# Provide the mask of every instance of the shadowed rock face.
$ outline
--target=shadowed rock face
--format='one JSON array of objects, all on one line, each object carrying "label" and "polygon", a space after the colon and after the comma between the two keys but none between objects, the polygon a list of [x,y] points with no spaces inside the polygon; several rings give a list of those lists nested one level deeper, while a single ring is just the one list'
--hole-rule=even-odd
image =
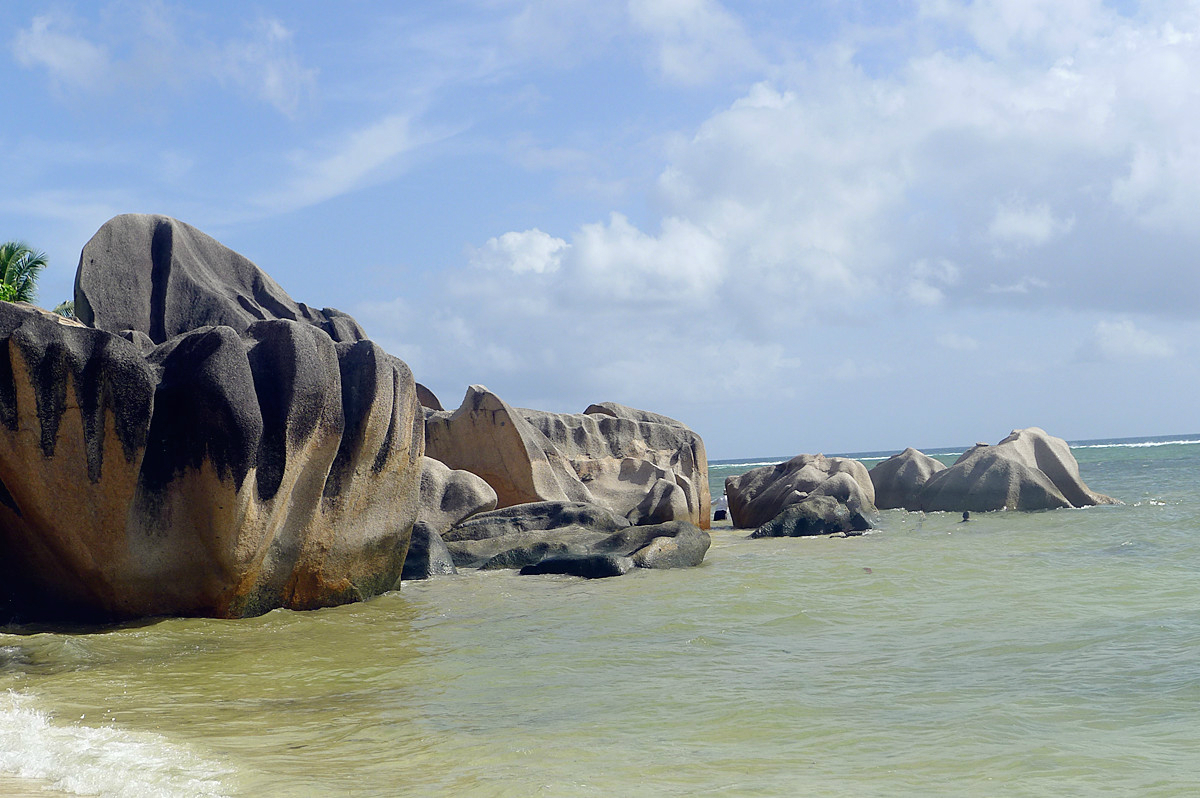
[{"label": "shadowed rock face", "polygon": [[875,514],[875,491],[866,467],[854,459],[805,454],[773,466],[764,466],[734,477],[727,478],[725,488],[731,518],[736,528],[758,528],[775,518],[786,508],[799,503],[811,496],[830,496],[847,505],[849,511],[865,517]]},{"label": "shadowed rock face", "polygon": [[930,511],[946,511],[1041,510],[1120,503],[1115,499],[1091,491],[1082,481],[1077,463],[1065,441],[1049,435],[1038,427],[1014,431],[996,446],[978,444],[967,451],[951,467],[932,475],[919,495],[919,506],[909,508]]},{"label": "shadowed rock face", "polygon": [[701,438],[682,424],[666,417],[610,403],[591,406],[585,414],[559,414],[514,408],[482,386],[470,386],[461,406],[454,413],[426,411],[426,453],[453,468],[471,471],[486,480],[497,492],[499,507],[542,501],[586,502],[601,505],[635,523],[648,524],[684,519],[706,529],[709,523],[709,497],[706,455]]},{"label": "shadowed rock face", "polygon": [[[675,521],[654,525],[631,525],[628,520],[597,505],[567,502],[540,502],[514,506],[476,515],[449,530],[444,538],[457,566],[477,568],[524,568],[551,559],[563,558],[578,563],[577,558],[612,555],[632,558],[631,565],[644,568],[692,567],[701,564],[710,544],[710,535],[689,522]],[[576,573],[572,571],[533,570],[528,573]]]},{"label": "shadowed rock face", "polygon": [[352,317],[333,309],[316,310],[293,300],[280,286],[252,262],[193,227],[165,216],[134,214],[116,216],[102,227],[83,248],[75,282],[75,314],[84,324],[108,331],[139,330],[159,345],[174,336],[205,326],[227,326],[240,333],[257,321],[275,319],[302,321],[320,328],[335,341],[356,341],[367,337]]},{"label": "shadowed rock face", "polygon": [[918,508],[920,494],[931,477],[946,468],[943,463],[911,447],[899,454],[895,455],[880,463],[870,470],[869,474],[875,490],[876,504],[877,509]]},{"label": "shadowed rock face", "polygon": [[399,577],[417,505],[424,428],[411,375],[404,364],[368,341],[337,343],[314,325],[281,319],[252,323],[239,335],[229,327],[200,327],[154,347],[136,334],[126,338],[100,330],[63,325],[9,303],[0,303],[0,558],[11,599],[25,617],[110,619],[165,614],[235,617],[261,613],[276,607],[313,608],[364,598],[392,588]]},{"label": "shadowed rock face", "polygon": [[812,495],[802,501],[788,506],[775,517],[756,529],[749,537],[754,538],[783,537],[800,537],[864,531],[871,528],[867,519],[860,513],[851,510],[846,503],[828,495]]}]

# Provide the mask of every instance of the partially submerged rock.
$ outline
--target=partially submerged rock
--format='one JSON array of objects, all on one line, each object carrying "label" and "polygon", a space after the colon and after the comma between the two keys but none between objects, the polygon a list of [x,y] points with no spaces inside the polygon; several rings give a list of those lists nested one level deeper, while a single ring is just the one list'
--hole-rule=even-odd
[{"label": "partially submerged rock", "polygon": [[487,569],[516,568],[537,564],[549,558],[612,555],[631,557],[638,567],[649,568],[692,567],[701,563],[710,543],[710,535],[689,522],[674,521],[656,525],[635,525],[602,507],[581,503],[541,502],[514,506],[474,516],[448,531],[443,538],[457,566]]},{"label": "partially submerged rock", "polygon": [[758,528],[780,514],[783,510],[812,496],[831,496],[847,506],[848,510],[866,517],[875,514],[875,491],[867,470],[859,461],[848,458],[804,454],[773,466],[766,466],[726,479],[725,490],[733,525],[738,528]]},{"label": "partially submerged rock", "polygon": [[605,578],[624,575],[634,567],[634,560],[624,556],[608,554],[584,554],[578,555],[567,554],[539,560],[539,562],[521,567],[520,575],[561,574],[589,578]]},{"label": "partially submerged rock", "polygon": [[391,589],[398,580],[416,513],[423,427],[408,366],[368,341],[337,343],[312,324],[281,319],[247,324],[243,337],[230,327],[201,327],[153,347],[101,330],[66,325],[8,303],[0,303],[0,550],[4,582],[16,606],[26,615],[110,619],[164,614],[233,617],[258,614],[276,607],[311,608],[358,600]]},{"label": "partially submerged rock", "polygon": [[930,511],[1044,510],[1120,503],[1113,498],[1091,491],[1082,481],[1077,463],[1065,441],[1049,435],[1042,429],[1034,427],[1015,431],[997,445],[977,444],[966,452],[950,467],[933,475],[919,495],[919,506],[909,508]]},{"label": "partially submerged rock", "polygon": [[935,474],[947,468],[943,463],[910,447],[876,465],[869,473],[875,492],[875,504],[878,509],[914,508],[919,506],[919,497],[929,479]]},{"label": "partially submerged rock", "polygon": [[332,308],[319,310],[294,301],[275,281],[248,259],[190,225],[162,215],[124,214],[107,221],[83,248],[75,282],[75,314],[83,324],[110,331],[139,330],[158,345],[175,336],[206,326],[227,326],[240,333],[257,321],[276,319],[300,321],[317,326],[335,341],[353,342],[367,337],[353,318]]},{"label": "partially submerged rock", "polygon": [[482,386],[470,386],[460,407],[453,412],[426,411],[426,453],[453,468],[471,471],[484,479],[496,490],[499,507],[546,501],[582,502],[601,505],[635,523],[645,524],[684,519],[706,529],[709,523],[709,495],[706,458],[701,438],[685,426],[667,417],[611,403],[590,406],[584,414],[559,414],[514,408]]},{"label": "partially submerged rock", "polygon": [[751,532],[750,538],[818,536],[842,533],[862,532],[871,528],[871,522],[860,513],[850,509],[846,503],[828,495],[812,495],[802,501],[788,506],[774,518]]}]

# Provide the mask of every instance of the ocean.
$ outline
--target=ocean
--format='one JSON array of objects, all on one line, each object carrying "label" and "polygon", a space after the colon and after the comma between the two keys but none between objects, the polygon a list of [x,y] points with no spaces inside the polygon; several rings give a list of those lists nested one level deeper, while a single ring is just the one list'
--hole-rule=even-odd
[{"label": "ocean", "polygon": [[[1200,435],[1073,443],[1085,482],[1124,505],[1048,512],[977,514],[965,525],[956,514],[885,511],[880,529],[861,537],[758,540],[719,526],[703,567],[592,581],[489,571],[403,584],[402,590],[364,603],[308,613],[281,611],[242,621],[167,619],[108,629],[0,629],[0,795],[205,796],[900,796],[1195,795],[1200,784]],[[711,463],[713,496],[721,495],[724,478],[778,457]],[[868,468],[889,452],[863,455]],[[932,451],[951,462],[957,450]]]}]

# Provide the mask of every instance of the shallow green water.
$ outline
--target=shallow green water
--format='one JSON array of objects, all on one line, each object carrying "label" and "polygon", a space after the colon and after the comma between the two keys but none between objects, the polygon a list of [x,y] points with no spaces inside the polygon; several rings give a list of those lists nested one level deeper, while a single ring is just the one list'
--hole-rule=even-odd
[{"label": "shallow green water", "polygon": [[476,795],[480,796],[745,795],[1191,795],[1200,788],[1200,445],[1076,449],[1088,485],[1126,500],[1125,506],[1031,514],[995,513],[962,525],[954,515],[887,512],[881,531],[860,538],[750,541],[729,530],[715,530],[713,548],[702,568],[594,581],[488,572],[407,584],[402,591],[367,603],[311,613],[276,612],[246,621],[171,620],[98,634],[0,634],[0,772],[22,778],[0,783],[0,794],[52,785],[60,792],[113,795]]}]

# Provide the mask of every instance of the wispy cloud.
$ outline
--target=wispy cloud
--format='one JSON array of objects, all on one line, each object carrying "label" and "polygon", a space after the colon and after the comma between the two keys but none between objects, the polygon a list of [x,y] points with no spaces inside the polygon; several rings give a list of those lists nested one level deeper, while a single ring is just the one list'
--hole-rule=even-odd
[{"label": "wispy cloud", "polygon": [[249,38],[228,42],[220,54],[214,58],[214,71],[219,76],[226,77],[288,116],[294,116],[303,102],[311,98],[316,89],[317,69],[303,66],[294,46],[294,34],[277,19],[263,17],[253,24]]},{"label": "wispy cloud", "polygon": [[655,43],[657,71],[669,82],[686,85],[703,84],[731,70],[741,72],[759,66],[763,63],[740,20],[715,0],[629,0],[628,9],[635,27],[651,37]]},{"label": "wispy cloud", "polygon": [[112,64],[107,48],[90,41],[76,30],[78,26],[75,20],[62,12],[33,17],[29,27],[18,31],[13,40],[12,49],[17,62],[27,68],[44,67],[53,84],[61,88],[90,90],[104,87],[109,80]]},{"label": "wispy cloud", "polygon": [[294,174],[279,189],[262,194],[255,199],[256,206],[271,212],[284,212],[314,205],[365,187],[390,180],[403,170],[405,155],[417,148],[451,134],[447,131],[440,133],[414,132],[411,115],[401,113],[388,115],[369,125],[346,133],[328,146],[314,150],[293,151],[290,158]]},{"label": "wispy cloud", "polygon": [[1078,351],[1079,359],[1084,361],[1135,362],[1166,359],[1175,355],[1175,348],[1168,338],[1140,328],[1128,319],[1102,321],[1096,324],[1089,337]]},{"label": "wispy cloud", "polygon": [[99,22],[63,11],[33,17],[28,27],[18,31],[12,41],[13,56],[23,67],[44,69],[52,85],[64,92],[107,96],[122,90],[146,90],[160,85],[228,84],[292,117],[315,92],[317,69],[304,66],[295,48],[293,31],[277,18],[264,16],[245,26],[247,32],[214,43],[179,20],[180,12],[166,3],[147,2],[108,3],[101,9]]}]

